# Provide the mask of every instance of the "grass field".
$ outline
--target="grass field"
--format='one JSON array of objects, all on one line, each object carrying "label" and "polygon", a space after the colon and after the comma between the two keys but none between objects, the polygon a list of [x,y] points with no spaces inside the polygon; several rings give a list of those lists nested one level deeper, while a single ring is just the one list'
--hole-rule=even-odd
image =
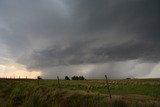
[{"label": "grass field", "polygon": [[144,79],[140,80],[136,79],[126,80],[109,80],[110,87],[112,95],[112,99],[110,99],[108,94],[106,82],[105,80],[85,80],[81,81],[79,80],[75,81],[71,80],[70,81],[64,80],[60,80],[60,87],[58,84],[57,80],[39,80],[39,84],[38,85],[38,80],[21,80],[0,79],[0,80],[0,107],[160,107],[160,80],[158,79],[148,79],[144,80]]}]

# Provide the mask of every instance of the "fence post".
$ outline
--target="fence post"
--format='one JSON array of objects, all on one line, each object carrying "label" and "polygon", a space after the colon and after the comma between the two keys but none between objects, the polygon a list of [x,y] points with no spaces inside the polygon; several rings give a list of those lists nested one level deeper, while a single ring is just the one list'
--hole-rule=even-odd
[{"label": "fence post", "polygon": [[39,79],[37,78],[38,86],[39,84]]},{"label": "fence post", "polygon": [[112,98],[109,86],[107,75],[105,75],[107,86],[108,91],[110,99]]},{"label": "fence post", "polygon": [[59,76],[57,76],[58,84],[59,89],[60,87]]}]

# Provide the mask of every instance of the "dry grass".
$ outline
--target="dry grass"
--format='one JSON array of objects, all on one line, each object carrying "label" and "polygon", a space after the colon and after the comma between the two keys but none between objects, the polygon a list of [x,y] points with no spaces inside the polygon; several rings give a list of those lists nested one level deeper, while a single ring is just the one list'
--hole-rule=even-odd
[{"label": "dry grass", "polygon": [[[17,80],[0,80],[0,107],[160,107],[160,97],[158,96],[159,92],[158,88],[157,87],[159,83],[160,82],[156,80],[151,82],[153,83],[152,85],[150,80],[145,81],[139,80],[139,84],[137,80],[128,80],[130,81],[123,80],[119,80],[109,81],[111,85],[112,93],[112,99],[109,99],[106,88],[105,83],[105,81],[101,80],[78,81],[60,81],[61,86],[61,90],[58,87],[57,81],[49,80],[42,80],[40,81],[40,85],[38,85],[36,80],[26,80],[21,81]],[[146,92],[151,92],[153,93],[148,93],[146,94]],[[153,89],[154,90],[149,90],[149,89]],[[126,92],[126,94],[123,93]]]}]

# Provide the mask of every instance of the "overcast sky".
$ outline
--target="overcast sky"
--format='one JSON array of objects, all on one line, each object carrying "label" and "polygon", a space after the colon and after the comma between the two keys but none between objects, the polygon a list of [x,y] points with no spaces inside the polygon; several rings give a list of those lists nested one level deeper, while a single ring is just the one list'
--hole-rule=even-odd
[{"label": "overcast sky", "polygon": [[142,78],[146,77],[155,78],[160,77],[160,10],[160,0],[0,0],[0,76],[24,76],[35,77],[40,75],[44,78],[54,78],[58,75],[62,78],[66,75],[70,76],[77,75],[82,75],[88,78],[103,78],[107,74],[111,78],[116,78],[116,79],[129,77]]}]

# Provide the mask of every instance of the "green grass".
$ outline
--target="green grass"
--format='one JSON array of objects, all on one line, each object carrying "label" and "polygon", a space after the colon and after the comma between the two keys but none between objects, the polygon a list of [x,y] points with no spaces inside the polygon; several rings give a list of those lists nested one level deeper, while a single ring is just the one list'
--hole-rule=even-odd
[{"label": "green grass", "polygon": [[56,80],[40,80],[38,86],[38,81],[36,80],[2,80],[1,78],[0,83],[0,107],[159,107],[160,105],[160,80],[110,80],[109,82],[112,95],[112,99],[109,99],[108,93],[105,80],[94,80],[74,81],[70,81],[60,80],[60,87],[58,87],[58,84]]}]

